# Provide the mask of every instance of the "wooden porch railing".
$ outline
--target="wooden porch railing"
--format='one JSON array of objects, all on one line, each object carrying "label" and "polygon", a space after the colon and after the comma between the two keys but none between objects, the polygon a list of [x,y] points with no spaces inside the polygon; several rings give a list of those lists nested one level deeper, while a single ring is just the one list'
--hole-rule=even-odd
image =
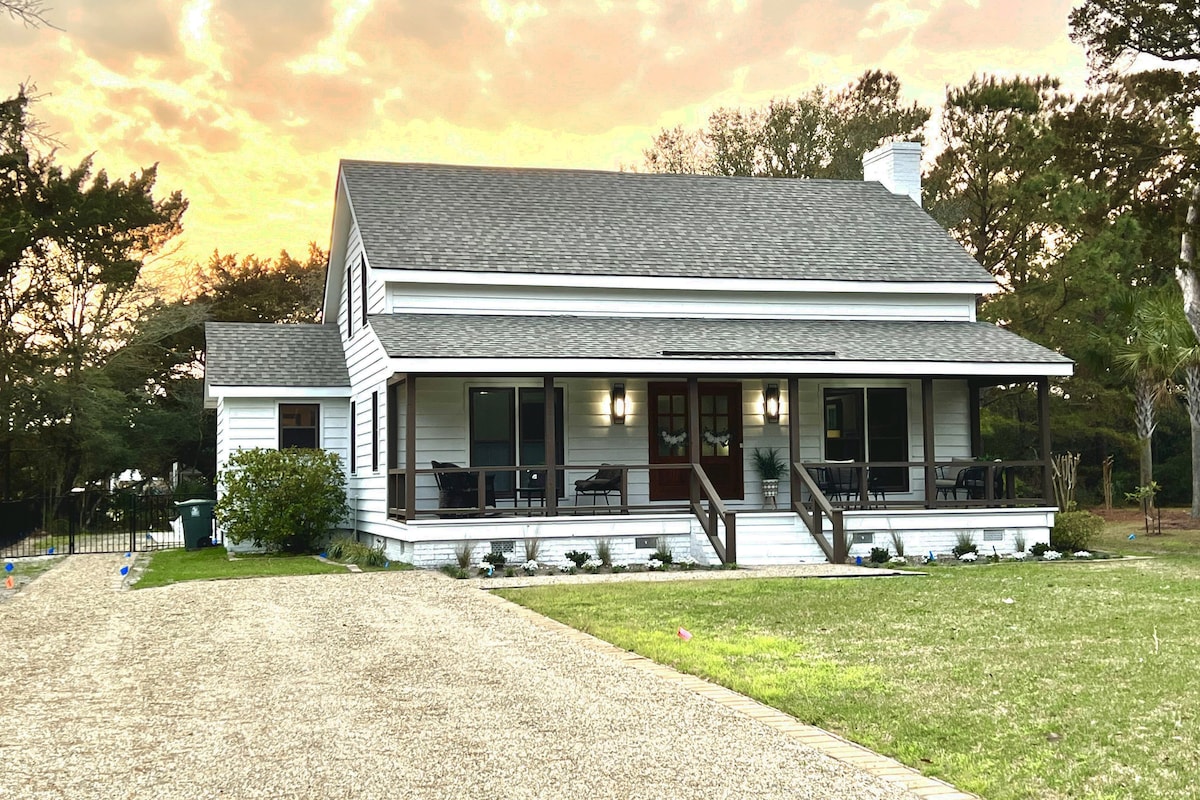
[{"label": "wooden porch railing", "polygon": [[[735,563],[736,559],[736,514],[725,506],[704,470],[699,464],[691,464],[690,485],[690,497],[691,509],[723,564]],[[723,543],[719,535],[719,525],[724,525],[725,539]],[[707,501],[707,513],[702,503]]]},{"label": "wooden porch railing", "polygon": [[[848,550],[844,531],[843,510],[834,507],[802,463],[792,462],[792,501],[793,509],[805,524],[814,540],[831,563],[840,564],[846,561]],[[801,500],[801,485],[808,490],[813,507],[811,513]],[[829,519],[832,544],[825,537],[824,519]]]}]

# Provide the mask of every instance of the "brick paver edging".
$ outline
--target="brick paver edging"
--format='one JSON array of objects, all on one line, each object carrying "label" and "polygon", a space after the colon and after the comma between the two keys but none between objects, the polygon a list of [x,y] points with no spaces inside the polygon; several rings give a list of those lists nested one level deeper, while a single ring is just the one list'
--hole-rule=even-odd
[{"label": "brick paver edging", "polygon": [[590,635],[487,591],[482,591],[483,595],[542,628],[554,631],[597,652],[613,656],[629,665],[681,686],[722,705],[752,718],[832,758],[854,766],[882,780],[899,784],[923,800],[981,800],[977,795],[964,792],[945,782],[925,775],[891,758],[882,755],[820,728],[802,723],[789,715],[731,690],[669,667]]}]

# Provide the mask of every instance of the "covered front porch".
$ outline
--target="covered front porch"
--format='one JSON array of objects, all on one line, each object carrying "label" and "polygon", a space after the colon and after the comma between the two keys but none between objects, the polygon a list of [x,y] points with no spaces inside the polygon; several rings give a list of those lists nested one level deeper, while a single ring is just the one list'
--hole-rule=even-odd
[{"label": "covered front porch", "polygon": [[[669,375],[479,375],[393,374],[387,392],[387,538],[399,542],[397,557],[428,565],[451,562],[458,542],[483,542],[489,547],[520,551],[520,541],[538,538],[546,555],[591,547],[602,537],[624,561],[643,558],[663,543],[702,562],[754,564],[845,560],[879,547],[916,553],[949,551],[960,534],[970,535],[983,550],[1004,553],[1048,539],[1053,520],[1048,412],[1049,379],[1038,376],[1041,448],[1036,459],[980,461],[979,394],[985,386],[1028,379],[996,376],[798,375],[787,376]],[[753,469],[754,450],[777,449],[787,469],[773,498]]]}]

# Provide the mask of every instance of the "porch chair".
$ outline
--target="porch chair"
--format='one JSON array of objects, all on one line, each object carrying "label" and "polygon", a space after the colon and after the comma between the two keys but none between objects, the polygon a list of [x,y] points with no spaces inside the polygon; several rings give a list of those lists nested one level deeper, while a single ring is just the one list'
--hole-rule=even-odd
[{"label": "porch chair", "polygon": [[961,483],[965,471],[977,462],[970,460],[965,460],[955,458],[949,466],[943,465],[936,467],[936,490],[940,497],[958,499],[958,491],[963,490],[969,500],[969,493],[965,484]]},{"label": "porch chair", "polygon": [[[957,489],[964,491],[966,499],[985,499],[986,491],[988,465],[976,462],[959,472],[957,479]],[[993,498],[1000,499],[1005,498],[1004,470],[995,467],[993,478]],[[957,499],[957,490],[955,495]]]},{"label": "porch chair", "polygon": [[[457,473],[434,473],[439,491],[438,508],[450,509],[478,507],[478,471]],[[494,484],[495,476],[488,473],[485,477],[485,505],[495,506],[496,501]],[[433,469],[457,469],[458,465],[454,463],[431,461]],[[457,518],[465,515],[439,515],[439,516]]]},{"label": "porch chair", "polygon": [[620,491],[622,470],[603,463],[600,470],[590,477],[575,481],[575,505],[578,506],[580,495],[593,497],[592,505],[598,505],[595,498],[604,497],[606,505],[610,505],[609,494]]},{"label": "porch chair", "polygon": [[828,468],[824,467],[805,467],[808,473],[822,494],[829,498],[833,491]]},{"label": "porch chair", "polygon": [[859,471],[856,467],[842,466],[828,467],[831,487],[830,491],[831,499],[840,498],[844,496],[847,502],[851,502],[857,498],[859,493]]}]

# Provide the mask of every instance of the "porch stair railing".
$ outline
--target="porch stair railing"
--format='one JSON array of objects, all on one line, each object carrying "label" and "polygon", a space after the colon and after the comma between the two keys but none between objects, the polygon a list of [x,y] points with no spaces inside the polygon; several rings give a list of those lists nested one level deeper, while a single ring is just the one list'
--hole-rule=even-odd
[{"label": "porch stair railing", "polygon": [[[699,464],[692,464],[690,479],[690,506],[722,564],[734,563],[736,559],[736,514],[725,506],[704,470]],[[725,539],[721,541],[720,526],[724,527]]]},{"label": "porch stair railing", "polygon": [[[843,510],[832,505],[803,464],[796,462],[792,462],[792,501],[793,509],[808,529],[812,537],[831,563],[840,564],[846,561],[848,553],[843,520]],[[801,486],[807,488],[813,505],[811,512],[801,500],[801,492],[796,490]],[[829,519],[829,527],[832,543],[825,536],[825,519]]]}]

